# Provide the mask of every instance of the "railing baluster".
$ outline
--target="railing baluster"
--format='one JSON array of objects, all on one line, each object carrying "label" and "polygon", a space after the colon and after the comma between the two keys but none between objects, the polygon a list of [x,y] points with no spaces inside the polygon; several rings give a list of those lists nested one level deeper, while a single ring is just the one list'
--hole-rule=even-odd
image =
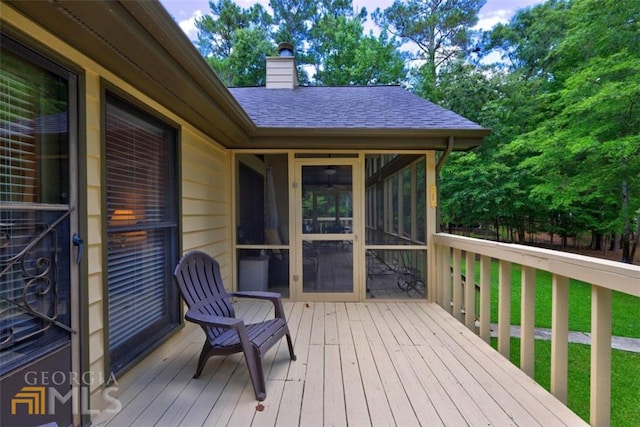
[{"label": "railing baluster", "polygon": [[440,297],[441,295],[441,301],[440,305],[449,313],[451,313],[451,273],[450,260],[451,248],[447,247],[442,247],[442,254],[441,275],[442,279],[441,290]]},{"label": "railing baluster", "polygon": [[465,325],[471,330],[475,332],[476,310],[475,273],[475,253],[468,252],[467,250],[465,260],[466,265],[464,297],[465,317]]},{"label": "railing baluster", "polygon": [[442,284],[444,277],[442,274],[443,267],[441,266],[445,263],[444,254],[443,256],[445,246],[439,245],[435,245],[436,267],[436,271],[435,292],[429,295],[430,299],[442,307]]},{"label": "railing baluster", "polygon": [[498,351],[508,359],[510,355],[510,335],[511,326],[510,322],[511,312],[511,263],[504,260],[499,260],[499,285],[498,308]]},{"label": "railing baluster", "polygon": [[442,291],[442,303],[446,311],[450,314],[452,313],[451,308],[451,248],[446,248],[445,260],[446,264],[442,268],[442,276],[444,280]]},{"label": "railing baluster", "polygon": [[568,333],[568,317],[569,281],[567,277],[557,275],[553,273],[552,286],[552,329],[551,352],[551,393],[558,399],[565,404],[567,403]]},{"label": "railing baluster", "polygon": [[592,318],[591,329],[592,333],[591,350],[590,418],[591,426],[608,426],[610,422],[611,378],[611,294],[612,290],[592,285]]},{"label": "railing baluster", "polygon": [[536,274],[536,270],[531,267],[522,266],[522,271],[521,281],[522,285],[521,300],[521,339],[520,368],[528,375],[534,379],[535,367],[535,357],[534,353],[535,343],[535,291],[536,283],[535,278]]},{"label": "railing baluster", "polygon": [[490,342],[491,302],[491,258],[488,256],[482,255],[480,259],[480,329],[479,333],[481,338],[488,343]]},{"label": "railing baluster", "polygon": [[453,315],[461,322],[463,322],[462,313],[462,298],[463,292],[461,278],[461,253],[460,249],[453,249],[453,273],[452,271],[453,279]]}]

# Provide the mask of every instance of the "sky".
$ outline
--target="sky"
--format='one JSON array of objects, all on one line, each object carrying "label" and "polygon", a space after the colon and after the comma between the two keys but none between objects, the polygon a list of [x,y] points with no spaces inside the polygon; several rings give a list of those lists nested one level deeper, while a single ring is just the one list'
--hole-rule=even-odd
[{"label": "sky", "polygon": [[[183,30],[191,40],[196,40],[197,36],[194,24],[195,18],[210,13],[209,4],[209,0],[159,0],[178,23]],[[508,22],[517,10],[535,4],[543,3],[543,0],[487,0],[485,6],[480,10],[478,28],[485,30],[491,29],[495,24]],[[370,13],[377,8],[385,9],[393,3],[393,0],[353,0],[354,8],[366,7],[368,12]],[[235,2],[242,7],[246,8],[255,3],[259,2],[268,7],[268,0],[236,0]]]}]

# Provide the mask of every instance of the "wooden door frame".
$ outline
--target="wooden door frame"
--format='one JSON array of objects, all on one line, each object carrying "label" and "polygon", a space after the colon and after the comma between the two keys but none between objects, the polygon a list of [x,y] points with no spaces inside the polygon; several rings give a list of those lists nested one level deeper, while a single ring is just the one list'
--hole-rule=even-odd
[{"label": "wooden door frame", "polygon": [[[292,227],[290,231],[292,260],[290,267],[290,296],[293,301],[363,301],[366,285],[363,281],[362,260],[364,256],[362,236],[364,224],[363,219],[364,210],[363,201],[363,188],[362,169],[364,154],[360,153],[357,157],[311,158],[295,158],[290,164],[292,172],[290,176],[291,186],[290,200],[294,201],[290,205],[290,215]],[[349,293],[322,292],[318,293],[305,293],[302,286],[303,242],[306,236],[303,232],[302,205],[302,166],[325,166],[328,165],[338,165],[352,166],[352,204],[353,208],[352,223],[352,233],[346,235],[353,245],[353,290]],[[314,240],[323,240],[322,236],[315,234]],[[335,240],[334,236],[325,240]]]}]

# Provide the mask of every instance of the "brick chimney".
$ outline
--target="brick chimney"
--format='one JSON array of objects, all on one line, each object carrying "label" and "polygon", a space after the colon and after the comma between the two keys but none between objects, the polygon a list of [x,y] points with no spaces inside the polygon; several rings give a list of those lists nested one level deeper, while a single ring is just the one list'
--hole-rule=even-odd
[{"label": "brick chimney", "polygon": [[295,63],[293,45],[290,43],[280,43],[278,46],[278,57],[266,57],[266,89],[292,89],[298,86],[298,80],[297,71]]}]

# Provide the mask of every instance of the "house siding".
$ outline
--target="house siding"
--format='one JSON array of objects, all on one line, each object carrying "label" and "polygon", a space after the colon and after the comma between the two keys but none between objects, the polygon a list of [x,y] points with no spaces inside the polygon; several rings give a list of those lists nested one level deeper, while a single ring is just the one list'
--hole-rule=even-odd
[{"label": "house siding", "polygon": [[[23,41],[31,39],[38,43],[34,48],[44,54],[71,64],[84,75],[84,86],[79,92],[84,98],[80,105],[85,111],[79,111],[86,140],[79,140],[79,144],[86,144],[86,157],[79,160],[86,164],[86,193],[79,195],[78,199],[87,213],[87,218],[80,218],[80,224],[86,221],[87,229],[84,239],[87,247],[87,258],[88,277],[82,278],[81,289],[88,289],[88,299],[82,302],[81,310],[88,310],[88,324],[81,327],[88,335],[88,340],[82,343],[82,351],[88,353],[88,369],[95,379],[108,378],[108,368],[105,356],[105,313],[106,277],[103,270],[105,263],[103,241],[104,208],[102,204],[104,179],[101,132],[104,82],[134,98],[148,110],[166,118],[178,125],[178,140],[181,148],[182,214],[182,247],[184,251],[197,248],[209,252],[220,260],[224,279],[228,286],[232,286],[230,245],[230,215],[231,209],[230,178],[230,153],[214,140],[196,129],[186,121],[124,81],[121,77],[115,75],[2,2],[1,23],[17,28],[24,34]],[[97,381],[92,383],[92,408],[101,408],[99,396],[103,384]]]},{"label": "house siding", "polygon": [[223,280],[229,288],[231,284],[231,256],[230,252],[231,224],[231,207],[230,160],[229,152],[192,129],[182,128],[182,243],[183,251],[197,249],[202,250],[214,256],[220,262]]}]

